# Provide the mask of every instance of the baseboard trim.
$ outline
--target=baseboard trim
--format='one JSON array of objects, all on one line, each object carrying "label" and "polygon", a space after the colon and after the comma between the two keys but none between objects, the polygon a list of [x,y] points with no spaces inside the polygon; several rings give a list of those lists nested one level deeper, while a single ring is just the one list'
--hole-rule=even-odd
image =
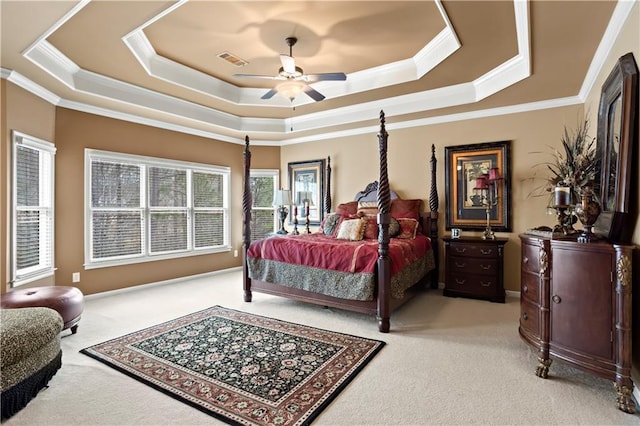
[{"label": "baseboard trim", "polygon": [[[516,291],[509,290],[505,290],[506,296],[506,297],[515,298],[520,298],[520,292]],[[445,288],[445,284],[443,282],[439,282],[438,285],[438,289],[443,289]]]},{"label": "baseboard trim", "polygon": [[111,290],[92,294],[84,296],[85,299],[93,299],[134,291],[141,290],[147,288],[166,285],[173,284],[192,279],[203,278],[236,271],[241,271],[243,267],[239,266],[226,269],[181,277],[167,280],[137,285],[120,289]]},{"label": "baseboard trim", "polygon": [[506,290],[505,292],[507,297],[520,298],[520,292],[518,291]]}]

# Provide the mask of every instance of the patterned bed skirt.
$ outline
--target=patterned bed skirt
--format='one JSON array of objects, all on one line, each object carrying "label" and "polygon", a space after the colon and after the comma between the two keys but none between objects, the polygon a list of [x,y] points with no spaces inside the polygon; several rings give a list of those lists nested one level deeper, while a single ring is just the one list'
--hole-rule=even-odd
[{"label": "patterned bed skirt", "polygon": [[[277,261],[252,258],[248,258],[248,274],[249,278],[281,285],[343,299],[366,301],[373,300],[376,283],[376,275],[372,273],[350,273],[284,263]],[[405,291],[419,281],[430,271],[435,268],[435,260],[432,251],[428,251],[426,254],[391,277],[391,293],[394,298],[403,298]]]}]

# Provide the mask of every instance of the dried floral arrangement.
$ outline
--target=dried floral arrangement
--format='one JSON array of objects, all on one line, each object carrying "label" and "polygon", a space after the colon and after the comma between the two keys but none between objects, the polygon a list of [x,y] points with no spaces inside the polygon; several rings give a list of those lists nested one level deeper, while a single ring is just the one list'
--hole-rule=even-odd
[{"label": "dried floral arrangement", "polygon": [[[556,185],[562,185],[570,188],[572,203],[579,203],[585,188],[593,186],[598,166],[598,160],[596,154],[596,139],[588,136],[589,124],[587,119],[580,123],[575,131],[571,132],[565,127],[561,139],[563,151],[552,148],[551,160],[534,166],[545,166],[546,170],[551,173],[542,187],[537,188],[538,195],[552,194]],[[532,152],[536,154],[545,154],[541,152]]]}]

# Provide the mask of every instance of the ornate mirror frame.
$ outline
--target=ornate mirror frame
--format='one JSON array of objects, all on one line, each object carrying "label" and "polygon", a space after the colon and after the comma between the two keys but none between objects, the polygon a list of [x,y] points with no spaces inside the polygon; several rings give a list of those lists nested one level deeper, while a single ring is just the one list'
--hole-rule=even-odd
[{"label": "ornate mirror frame", "polygon": [[595,225],[596,232],[614,242],[626,242],[631,236],[636,218],[634,213],[637,202],[637,195],[631,200],[632,188],[632,161],[637,150],[638,139],[638,69],[632,53],[628,53],[620,58],[604,83],[602,87],[598,113],[597,153],[599,160],[595,181],[595,191],[603,208]]}]

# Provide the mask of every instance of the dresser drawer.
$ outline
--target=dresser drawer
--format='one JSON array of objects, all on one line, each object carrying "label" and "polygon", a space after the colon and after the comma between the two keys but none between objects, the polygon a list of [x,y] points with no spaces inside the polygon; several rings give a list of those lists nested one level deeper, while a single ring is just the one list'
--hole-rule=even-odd
[{"label": "dresser drawer", "polygon": [[535,304],[529,302],[524,299],[521,299],[521,304],[520,327],[527,332],[532,335],[539,337],[540,335],[540,313],[539,306]]},{"label": "dresser drawer", "polygon": [[461,274],[452,273],[447,274],[446,287],[448,289],[457,292],[462,292],[482,296],[486,296],[495,294],[497,287],[497,278],[494,276],[487,276],[471,274]]},{"label": "dresser drawer", "polygon": [[540,280],[539,275],[535,274],[527,273],[523,272],[521,275],[521,297],[526,299],[531,302],[538,304],[540,303]]},{"label": "dresser drawer", "polygon": [[493,258],[497,259],[499,256],[498,247],[494,245],[481,244],[463,243],[450,243],[449,248],[451,256],[462,256],[486,258]]},{"label": "dresser drawer", "polygon": [[488,275],[494,275],[498,273],[498,259],[488,258],[485,259],[481,258],[468,257],[452,256],[448,260],[451,273],[479,274]]},{"label": "dresser drawer", "polygon": [[[540,273],[540,271],[547,268],[548,260],[548,253],[544,251],[542,246],[536,245],[526,244],[522,244],[522,260],[521,267],[523,272]],[[541,266],[541,260],[545,264]]]}]

